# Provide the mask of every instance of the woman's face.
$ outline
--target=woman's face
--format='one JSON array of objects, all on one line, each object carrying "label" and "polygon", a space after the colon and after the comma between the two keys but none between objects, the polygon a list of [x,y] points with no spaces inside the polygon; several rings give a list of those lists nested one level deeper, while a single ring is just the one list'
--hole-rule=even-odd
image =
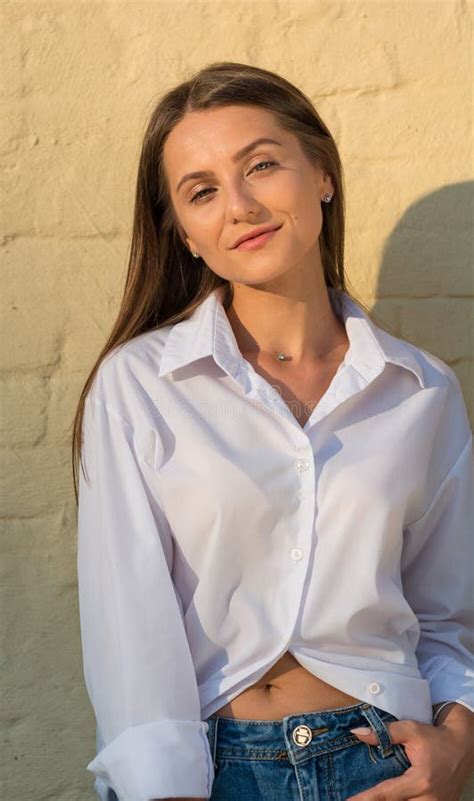
[{"label": "woman's face", "polygon": [[[266,283],[297,267],[313,271],[320,260],[318,241],[322,225],[322,197],[327,192],[333,194],[333,185],[329,176],[310,162],[303,152],[296,137],[279,126],[271,112],[255,106],[230,106],[189,113],[171,130],[164,147],[164,166],[180,231],[190,250],[199,253],[211,270],[227,280],[252,285]],[[252,250],[233,249],[235,241],[260,226],[282,226],[262,247]],[[261,142],[237,157],[238,153],[259,138],[274,139],[273,143]],[[187,176],[198,171],[201,175]]]}]

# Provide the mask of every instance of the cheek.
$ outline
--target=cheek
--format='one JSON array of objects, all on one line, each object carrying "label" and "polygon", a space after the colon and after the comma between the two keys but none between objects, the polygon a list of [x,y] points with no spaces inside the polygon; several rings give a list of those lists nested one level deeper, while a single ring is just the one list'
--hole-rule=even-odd
[{"label": "cheek", "polygon": [[308,197],[306,203],[301,204],[295,214],[295,222],[302,234],[302,238],[308,241],[312,241],[320,235],[323,221],[321,204],[313,197]]},{"label": "cheek", "polygon": [[196,245],[201,251],[212,249],[218,241],[219,235],[219,219],[215,212],[211,209],[212,203],[207,203],[206,210],[202,210],[194,216],[194,219],[190,220],[187,227],[187,235]]},{"label": "cheek", "polygon": [[289,171],[281,174],[282,178],[274,187],[273,196],[273,207],[291,216],[299,226],[308,227],[314,232],[315,224],[322,219],[322,211],[317,189],[314,183],[300,173]]},{"label": "cheek", "polygon": [[295,244],[298,243],[305,250],[309,247],[313,246],[318,239],[321,232],[323,219],[321,206],[314,197],[303,194],[296,199],[293,207],[287,207],[295,238]]}]

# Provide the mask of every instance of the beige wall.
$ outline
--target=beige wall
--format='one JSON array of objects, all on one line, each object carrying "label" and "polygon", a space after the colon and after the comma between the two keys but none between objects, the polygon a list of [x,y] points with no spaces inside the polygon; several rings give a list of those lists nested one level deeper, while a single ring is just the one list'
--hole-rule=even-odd
[{"label": "beige wall", "polygon": [[136,164],[145,120],[157,96],[209,60],[237,60],[276,70],[301,86],[311,96],[335,136],[345,167],[347,198],[347,273],[354,289],[396,333],[433,352],[455,368],[474,421],[472,358],[472,97],[470,93],[472,4],[454,0],[287,2],[159,2],[41,2],[2,2],[3,115],[1,163],[6,193],[2,228],[3,286],[2,299],[4,529],[1,560],[2,669],[4,729],[0,757],[3,797],[9,801],[92,798],[92,776],[84,770],[94,751],[94,721],[83,684],[76,591],[75,508],[70,472],[69,429],[81,385],[110,328],[121,295],[130,229]]}]

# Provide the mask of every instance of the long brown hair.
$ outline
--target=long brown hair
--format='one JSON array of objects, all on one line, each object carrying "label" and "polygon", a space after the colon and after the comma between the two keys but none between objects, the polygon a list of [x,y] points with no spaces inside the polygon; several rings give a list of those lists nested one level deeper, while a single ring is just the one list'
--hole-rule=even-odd
[{"label": "long brown hair", "polygon": [[344,232],[345,220],[343,172],[336,144],[330,132],[307,96],[284,78],[270,71],[250,65],[232,62],[215,62],[198,71],[187,80],[164,94],[152,112],[146,128],[138,165],[132,235],[125,287],[115,324],[84,385],[73,422],[72,449],[72,465],[76,503],[78,499],[77,475],[82,445],[82,425],[85,400],[100,364],[110,351],[144,332],[185,320],[218,285],[227,285],[226,299],[232,296],[231,283],[211,271],[202,258],[195,259],[184,242],[170,197],[163,161],[163,148],[168,135],[186,113],[231,105],[252,105],[271,111],[281,127],[295,135],[307,157],[331,175],[335,191],[330,204],[322,203],[323,221],[319,240],[326,285],[349,292],[344,273]]}]

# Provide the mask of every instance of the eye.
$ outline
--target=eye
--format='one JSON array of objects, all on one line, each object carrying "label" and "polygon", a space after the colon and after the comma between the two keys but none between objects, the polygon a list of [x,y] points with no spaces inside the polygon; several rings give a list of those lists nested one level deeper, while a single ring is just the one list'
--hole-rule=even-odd
[{"label": "eye", "polygon": [[[255,165],[255,167],[250,171],[253,172],[258,167],[262,165],[270,165],[272,166],[276,164],[275,162],[271,161],[262,161]],[[258,170],[259,172],[262,170]]]},{"label": "eye", "polygon": [[207,195],[203,195],[204,192],[212,191],[209,188],[207,189],[200,190],[193,195],[190,199],[190,203],[199,203]]},{"label": "eye", "polygon": [[[207,195],[202,193],[212,192],[212,188],[206,188],[195,193],[190,199],[189,203],[198,203],[202,202]],[[272,161],[268,160],[266,161],[262,161],[258,163],[254,166],[250,172],[251,173],[254,171],[261,172],[266,170],[257,170],[257,167],[268,165],[273,166],[277,163]]]}]

